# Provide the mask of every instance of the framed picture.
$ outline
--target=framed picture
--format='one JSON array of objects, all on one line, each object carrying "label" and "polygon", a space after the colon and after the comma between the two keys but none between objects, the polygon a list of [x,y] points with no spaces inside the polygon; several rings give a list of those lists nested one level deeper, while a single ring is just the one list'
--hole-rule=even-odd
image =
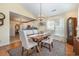
[{"label": "framed picture", "polygon": [[0,25],[1,27],[4,23],[5,16],[1,11],[0,13]]},{"label": "framed picture", "polygon": [[0,26],[3,25],[3,20],[0,20]]}]

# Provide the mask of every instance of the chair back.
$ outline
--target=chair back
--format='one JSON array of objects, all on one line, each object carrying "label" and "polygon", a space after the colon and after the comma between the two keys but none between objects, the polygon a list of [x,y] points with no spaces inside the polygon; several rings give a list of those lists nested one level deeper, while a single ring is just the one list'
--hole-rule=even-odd
[{"label": "chair back", "polygon": [[33,34],[38,34],[38,30],[36,29],[31,30],[33,31]]},{"label": "chair back", "polygon": [[26,31],[26,34],[29,35],[33,34],[33,31],[31,30],[23,30]]},{"label": "chair back", "polygon": [[29,43],[27,35],[26,30],[22,30],[18,33],[20,34],[20,39],[22,43],[22,45],[24,48],[28,48],[29,47]]}]

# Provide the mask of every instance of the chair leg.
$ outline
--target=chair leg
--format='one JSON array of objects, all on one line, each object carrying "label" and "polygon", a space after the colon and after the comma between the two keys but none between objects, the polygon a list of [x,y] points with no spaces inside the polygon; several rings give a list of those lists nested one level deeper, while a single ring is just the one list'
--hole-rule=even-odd
[{"label": "chair leg", "polygon": [[39,54],[40,52],[40,50],[38,46],[36,46],[36,50]]},{"label": "chair leg", "polygon": [[23,57],[24,48],[23,46],[22,49],[22,55]]},{"label": "chair leg", "polygon": [[30,49],[28,50],[27,51],[27,56],[30,56],[32,54],[32,50]]},{"label": "chair leg", "polygon": [[51,44],[53,49],[53,42]]},{"label": "chair leg", "polygon": [[11,56],[11,53],[9,51],[11,50],[6,51],[10,54],[8,55]]},{"label": "chair leg", "polygon": [[38,52],[37,47],[36,45],[35,48],[36,52]]},{"label": "chair leg", "polygon": [[51,45],[49,43],[49,50],[51,53]]},{"label": "chair leg", "polygon": [[43,47],[43,43],[41,41],[41,49]]},{"label": "chair leg", "polygon": [[29,50],[27,50],[27,56],[29,56]]}]

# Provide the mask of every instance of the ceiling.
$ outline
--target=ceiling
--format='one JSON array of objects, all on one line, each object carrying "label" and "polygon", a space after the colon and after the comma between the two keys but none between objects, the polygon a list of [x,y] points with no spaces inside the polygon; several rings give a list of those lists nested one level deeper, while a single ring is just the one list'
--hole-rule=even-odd
[{"label": "ceiling", "polygon": [[[77,4],[73,3],[42,3],[41,6],[41,10],[42,16],[45,16],[43,17],[48,16],[46,17],[51,16],[58,15],[62,13],[64,13],[70,10],[74,9],[79,5],[76,3]],[[22,3],[21,5],[35,16],[38,17],[39,17],[40,13],[40,3]]]}]

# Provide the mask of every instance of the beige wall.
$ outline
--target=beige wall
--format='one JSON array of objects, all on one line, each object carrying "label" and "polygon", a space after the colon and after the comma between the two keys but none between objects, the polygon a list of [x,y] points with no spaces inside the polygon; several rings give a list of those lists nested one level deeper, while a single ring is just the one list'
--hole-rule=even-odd
[{"label": "beige wall", "polygon": [[77,37],[79,37],[79,7],[78,9],[78,20],[77,24],[78,22],[77,31]]},{"label": "beige wall", "polygon": [[11,11],[28,17],[34,18],[34,17],[31,13],[26,10],[19,4],[0,4],[0,12],[3,12],[4,13],[6,17],[4,21],[4,25],[2,26],[0,26],[0,46],[8,44],[10,44],[10,40],[9,42],[10,38],[10,21],[9,12]]},{"label": "beige wall", "polygon": [[2,26],[0,26],[0,46],[4,45],[9,43],[9,25],[10,27],[9,22],[10,22],[9,19],[9,13],[7,12],[8,11],[3,8],[2,9],[0,5],[0,12],[3,12],[5,14],[6,18],[4,20],[4,25]]}]

